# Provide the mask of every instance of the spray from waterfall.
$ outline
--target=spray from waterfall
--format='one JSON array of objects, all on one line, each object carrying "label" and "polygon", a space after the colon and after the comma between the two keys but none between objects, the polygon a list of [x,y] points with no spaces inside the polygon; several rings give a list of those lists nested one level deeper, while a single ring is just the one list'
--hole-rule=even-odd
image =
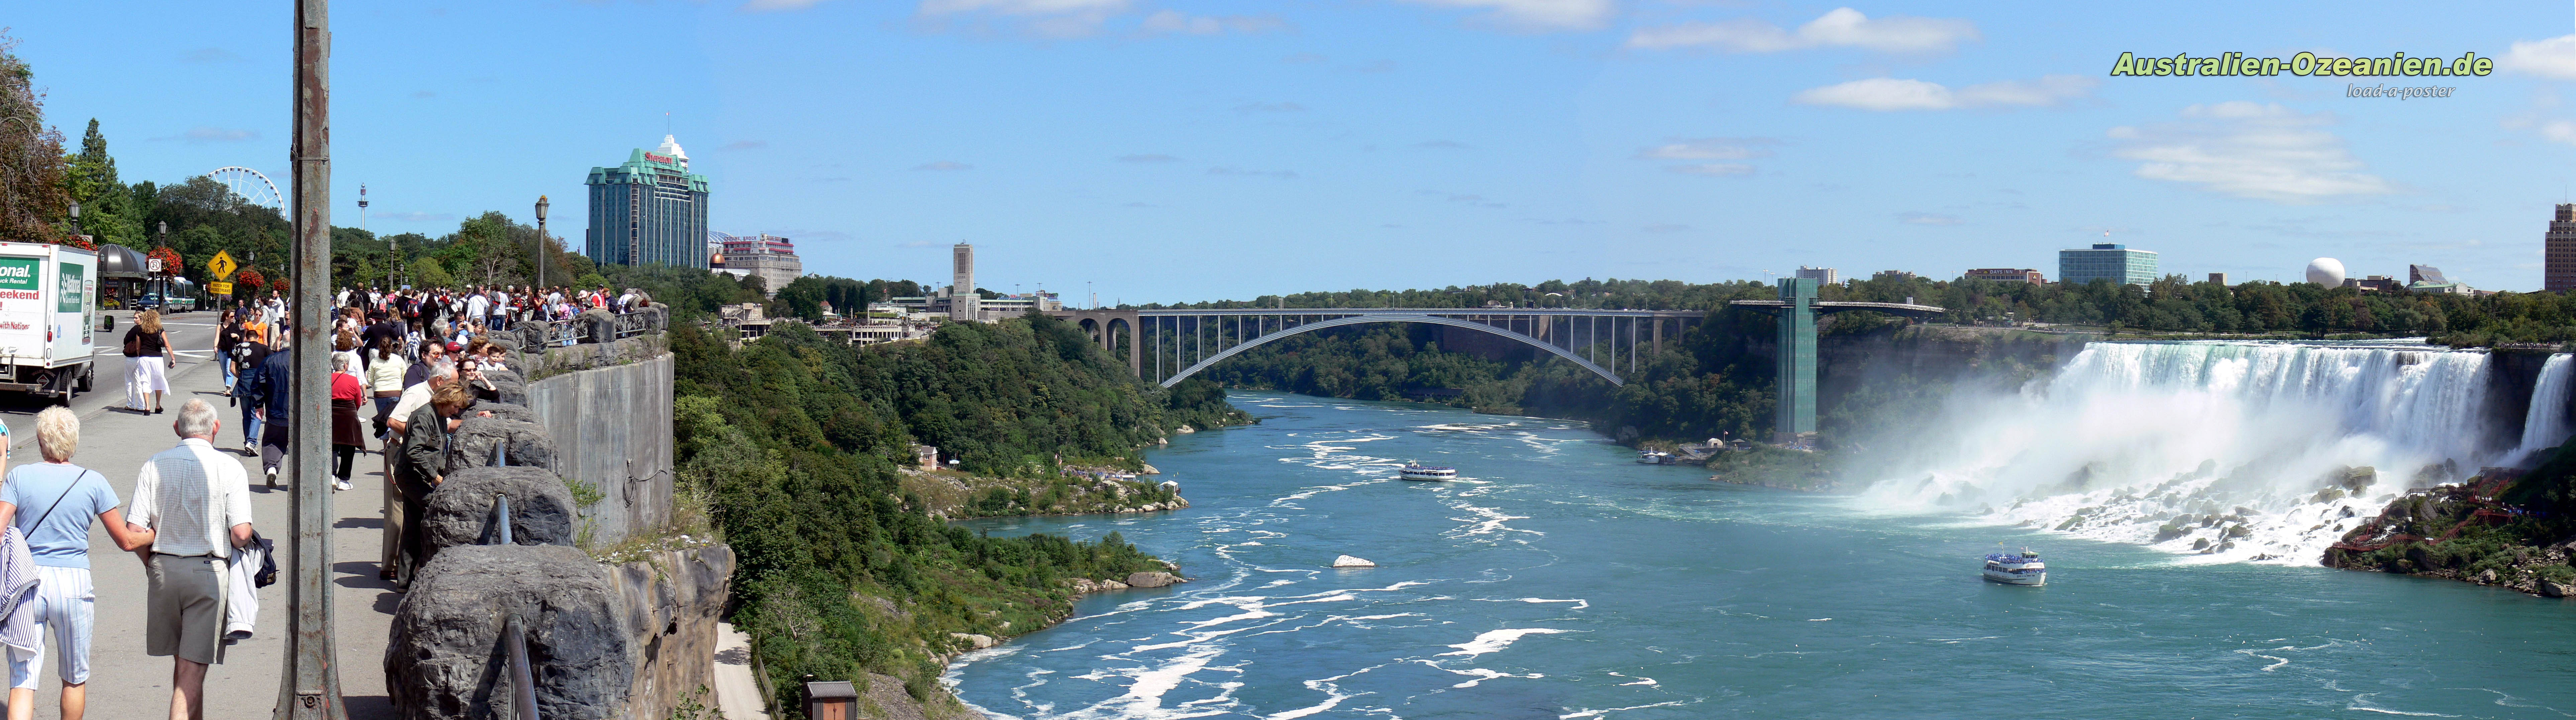
[{"label": "spray from waterfall", "polygon": [[[2482,465],[2516,460],[2522,454],[2510,434],[2497,438],[2486,413],[2489,355],[2389,343],[2322,345],[2242,342],[2092,343],[2053,375],[2006,396],[1954,398],[1942,418],[1926,418],[1920,427],[1956,436],[1891,466],[1899,469],[1864,490],[1864,503],[1886,513],[1970,511],[1992,522],[2056,530],[2102,540],[2141,543],[2210,560],[2314,564],[2329,543],[2407,488],[2455,481]],[[2551,358],[2542,382],[2562,409],[2572,384],[2566,357]],[[2564,414],[2548,415],[2555,434],[2566,435]]]}]

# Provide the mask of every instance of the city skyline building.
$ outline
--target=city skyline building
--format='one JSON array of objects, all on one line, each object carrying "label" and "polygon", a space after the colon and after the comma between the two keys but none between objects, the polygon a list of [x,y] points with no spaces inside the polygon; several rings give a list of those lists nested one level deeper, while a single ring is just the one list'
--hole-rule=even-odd
[{"label": "city skyline building", "polygon": [[711,234],[711,267],[738,276],[757,276],[762,278],[767,294],[774,298],[779,290],[803,275],[801,259],[796,253],[792,241],[788,238],[763,233],[751,236],[735,236]]},{"label": "city skyline building", "polygon": [[945,294],[947,311],[953,319],[981,320],[981,295],[977,290],[974,278],[974,249],[970,243],[960,242],[952,246],[952,282]]},{"label": "city skyline building", "polygon": [[2044,274],[2037,269],[2023,268],[1982,268],[1967,270],[1963,275],[1970,279],[2003,282],[2020,282],[2034,285],[2045,284]]},{"label": "city skyline building", "polygon": [[585,182],[589,191],[589,225],[585,232],[585,254],[600,265],[662,265],[710,269],[708,221],[709,182],[706,176],[689,172],[689,160],[673,135],[668,135],[655,150],[634,149],[626,162],[614,167],[592,167]]},{"label": "city skyline building", "polygon": [[2152,251],[2128,249],[2124,244],[2098,243],[2086,249],[2066,249],[2059,252],[2059,282],[2077,285],[2086,284],[2095,279],[2106,279],[2118,284],[2139,285],[2151,284],[2159,277],[2158,254]]},{"label": "city skyline building", "polygon": [[2544,292],[2563,292],[2576,288],[2576,204],[2564,203],[2556,205],[2554,218],[2545,235]]},{"label": "city skyline building", "polygon": [[1801,265],[1794,277],[1805,279],[1816,280],[1819,285],[1828,285],[1839,284],[1840,276],[1837,269],[1825,267],[1811,267]]}]

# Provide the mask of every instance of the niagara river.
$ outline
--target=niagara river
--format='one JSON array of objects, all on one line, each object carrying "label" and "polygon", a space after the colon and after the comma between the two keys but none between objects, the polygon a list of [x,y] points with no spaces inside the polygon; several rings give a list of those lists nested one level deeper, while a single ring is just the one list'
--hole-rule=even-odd
[{"label": "niagara river", "polygon": [[[2519,447],[2481,448],[2441,430],[2477,408],[2435,408],[2482,399],[2411,394],[2460,393],[2470,355],[2375,348],[2130,349],[2074,358],[2023,396],[1981,399],[1972,409],[2000,413],[1978,452],[1932,453],[1890,468],[1864,493],[1806,494],[1710,481],[1707,468],[1645,465],[1580,422],[1477,414],[1435,405],[1232,392],[1260,425],[1180,436],[1148,457],[1193,503],[1188,510],[1145,514],[994,519],[959,523],[998,535],[1040,531],[1090,539],[1112,533],[1179,564],[1192,583],[1084,596],[1064,623],[955,659],[944,679],[967,702],[995,718],[1362,718],[2056,717],[2141,718],[2576,717],[2576,606],[2487,586],[2317,567],[2306,532],[2315,515],[2401,489],[2412,466],[2351,498],[2317,501],[2309,474],[2359,456],[2391,464],[2476,463]],[[2250,517],[2242,548],[2207,554],[2151,536],[2170,506]],[[1981,554],[2029,547],[2049,562],[2045,587],[2009,587],[1979,578]],[[1458,468],[1455,482],[1406,482],[1394,472],[1409,460]],[[2126,427],[2140,415],[2207,419],[2174,427]],[[1331,569],[1338,555],[1365,557],[1378,568]],[[2112,399],[2133,403],[2127,415],[2086,411]],[[2091,482],[2065,486],[2066,469],[2090,466]],[[2095,435],[2141,436],[2112,448]],[[2094,518],[2058,530],[2086,508]]]}]

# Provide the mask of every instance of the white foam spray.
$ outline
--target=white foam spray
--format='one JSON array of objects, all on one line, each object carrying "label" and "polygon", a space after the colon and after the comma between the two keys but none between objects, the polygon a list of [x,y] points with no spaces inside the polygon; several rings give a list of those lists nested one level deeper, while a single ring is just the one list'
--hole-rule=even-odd
[{"label": "white foam spray", "polygon": [[[1890,513],[1974,511],[1988,521],[2038,527],[2104,540],[2143,543],[2212,560],[2316,564],[2326,545],[2408,487],[2456,480],[2480,466],[2519,458],[2519,450],[2490,438],[2486,409],[2488,355],[2411,345],[2306,345],[2242,342],[2092,343],[2053,375],[2003,397],[1957,397],[1942,416],[1921,419],[1920,430],[1956,436],[1893,466],[1901,469],[1863,491],[1863,506]],[[2556,392],[2561,408],[2572,383],[2566,357],[2552,357],[2544,369],[2542,393]],[[2342,467],[2375,468],[2376,482],[2358,490],[2338,484]],[[2548,415],[2556,429],[2534,429],[2566,435],[2562,415]]]}]

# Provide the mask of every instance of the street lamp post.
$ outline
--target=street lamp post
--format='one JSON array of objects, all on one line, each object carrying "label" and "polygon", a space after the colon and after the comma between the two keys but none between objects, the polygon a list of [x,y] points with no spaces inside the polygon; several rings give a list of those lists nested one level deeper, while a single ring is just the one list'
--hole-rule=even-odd
[{"label": "street lamp post", "polygon": [[74,227],[74,235],[77,236],[81,234],[80,216],[80,202],[74,201],[69,204],[69,212],[70,218]]},{"label": "street lamp post", "polygon": [[[331,282],[330,189],[330,101],[328,0],[296,0],[292,27],[295,66],[292,107],[295,122],[292,146],[294,237],[286,275],[293,277],[288,307],[294,319],[290,399],[296,408],[326,407],[331,393],[329,286]],[[334,519],[329,468],[331,428],[328,413],[298,412],[293,415],[289,446],[291,478],[291,554],[283,670],[273,717],[279,720],[347,720],[331,622],[332,593],[330,531]]]},{"label": "street lamp post", "polygon": [[537,293],[542,293],[542,288],[545,287],[544,276],[549,254],[550,237],[546,231],[547,220],[550,204],[546,196],[541,195],[535,206],[535,213],[539,235],[537,239],[535,285],[531,290]]}]

